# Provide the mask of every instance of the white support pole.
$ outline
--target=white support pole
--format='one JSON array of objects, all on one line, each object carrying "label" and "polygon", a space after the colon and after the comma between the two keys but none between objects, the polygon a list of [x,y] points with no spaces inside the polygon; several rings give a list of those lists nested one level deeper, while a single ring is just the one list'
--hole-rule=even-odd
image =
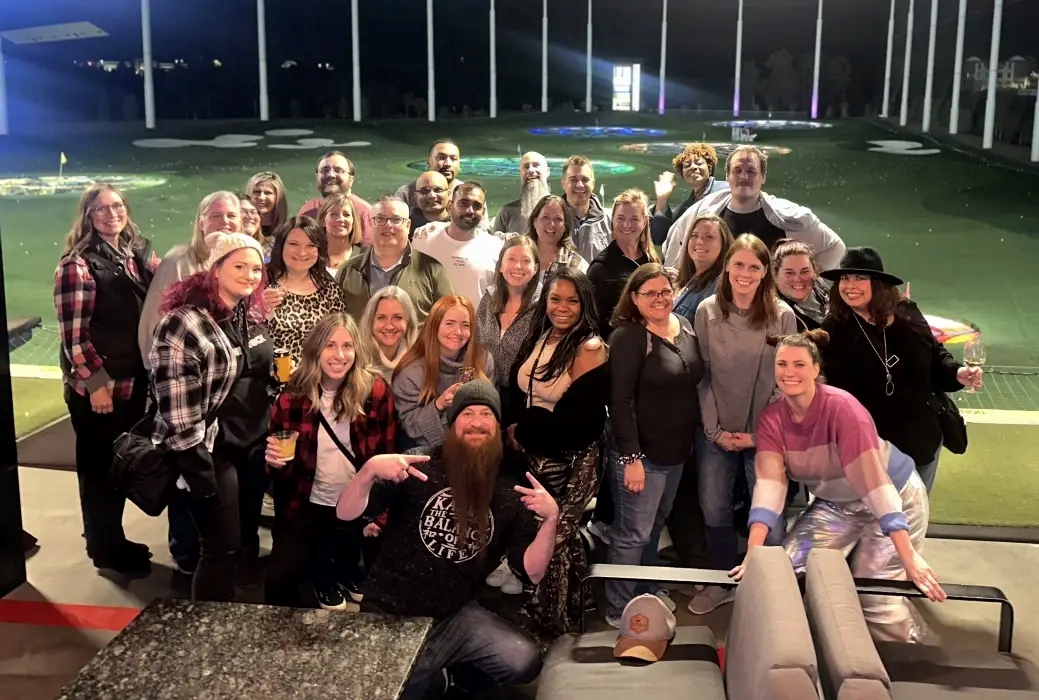
[{"label": "white support pole", "polygon": [[816,28],[815,53],[813,75],[813,87],[811,105],[811,119],[818,119],[820,70],[821,64],[821,43],[823,27],[823,0],[818,0],[818,10]]},{"label": "white support pole", "polygon": [[949,132],[954,135],[958,133],[963,61],[965,28],[967,9],[967,0],[959,0],[956,45],[954,63],[954,70],[949,123]]},{"label": "white support pole", "polygon": [[496,118],[498,109],[496,84],[497,80],[496,47],[496,23],[495,0],[490,0],[489,24],[490,36],[490,103],[489,114],[490,118]]},{"label": "white support pole", "polygon": [[592,43],[592,18],[593,0],[588,0],[587,28],[586,29],[587,37],[586,41],[587,45],[586,52],[586,112],[590,113],[593,109],[592,100],[593,76]]},{"label": "white support pole", "polygon": [[427,0],[426,5],[427,33],[427,105],[428,121],[434,122],[436,113],[435,98],[435,75],[434,52],[433,0]]},{"label": "white support pole", "polygon": [[269,106],[266,33],[265,0],[257,0],[257,26],[258,48],[259,92],[259,102],[260,120],[264,122],[269,121]]},{"label": "white support pole", "polygon": [[932,106],[936,37],[938,17],[938,0],[931,0],[931,6],[926,76],[925,85],[924,108],[922,126],[922,133],[930,133]]},{"label": "white support pole", "polygon": [[886,119],[889,115],[891,80],[892,67],[896,4],[897,0],[891,0],[888,24],[887,46],[886,53],[885,74],[882,109],[880,116]]},{"label": "white support pole", "polygon": [[352,88],[353,110],[353,122],[362,122],[362,100],[360,70],[359,29],[359,0],[351,0],[351,31],[352,53]]},{"label": "white support pole", "polygon": [[738,0],[738,11],[735,64],[734,86],[733,109],[733,116],[738,118],[740,111],[740,93],[743,29],[743,0]]},{"label": "white support pole", "polygon": [[903,127],[907,125],[908,117],[909,92],[911,69],[912,47],[914,16],[914,10],[915,0],[909,0],[909,7],[907,15],[907,22],[904,63],[903,72],[902,95],[899,125]]},{"label": "white support pole", "polygon": [[996,105],[997,80],[1002,18],[1003,0],[995,0],[993,17],[991,47],[988,68],[988,78],[983,138],[983,149],[991,149],[993,146]]},{"label": "white support pole", "polygon": [[142,45],[143,51],[145,123],[146,129],[155,129],[155,113],[153,68],[150,15],[150,0],[141,0]]},{"label": "white support pole", "polygon": [[1033,118],[1033,124],[1032,141],[1030,157],[1031,162],[1039,162],[1039,81],[1037,81],[1036,94],[1036,103]]},{"label": "white support pole", "polygon": [[541,103],[541,110],[544,114],[548,112],[548,0],[543,0],[542,31],[542,80]]},{"label": "white support pole", "polygon": [[0,135],[9,135],[9,127],[7,107],[6,82],[3,52],[3,38],[0,36]]},{"label": "white support pole", "polygon": [[661,51],[659,78],[658,115],[665,115],[665,104],[666,92],[665,88],[666,78],[667,37],[667,26],[668,4],[667,0],[662,0],[663,4],[662,11],[661,38]]}]

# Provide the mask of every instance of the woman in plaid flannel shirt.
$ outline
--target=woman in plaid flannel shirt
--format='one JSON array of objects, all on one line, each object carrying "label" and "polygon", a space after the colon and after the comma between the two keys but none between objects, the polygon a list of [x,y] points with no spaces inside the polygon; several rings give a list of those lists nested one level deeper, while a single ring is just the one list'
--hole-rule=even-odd
[{"label": "woman in plaid flannel shirt", "polygon": [[215,232],[205,238],[210,255],[206,272],[198,272],[169,288],[149,355],[157,410],[152,439],[170,449],[180,476],[178,487],[190,493],[189,509],[200,538],[200,559],[193,576],[192,597],[199,600],[228,601],[234,598],[235,555],[241,544],[238,473],[240,460],[226,450],[228,430],[239,424],[246,407],[241,401],[241,384],[270,373],[273,352],[263,324],[262,299],[263,265],[261,245],[247,234]]},{"label": "woman in plaid flannel shirt", "polygon": [[126,540],[122,524],[125,498],[108,484],[113,440],[145,416],[147,375],[134,341],[142,305],[158,261],[146,239],[142,238],[121,192],[106,183],[98,183],[86,189],[80,199],[77,216],[66,239],[63,255],[55,276],[54,299],[61,338],[60,362],[65,383],[65,398],[76,437],[76,461],[87,551],[95,566],[123,572],[145,572],[150,568],[148,547]]},{"label": "woman in plaid flannel shirt", "polygon": [[[275,482],[275,523],[272,530],[273,546],[266,579],[266,603],[293,607],[300,604],[299,583],[310,563],[312,570],[316,597],[321,608],[342,610],[348,608],[347,596],[360,603],[360,586],[363,575],[359,567],[365,522],[359,519],[349,522],[338,520],[335,509],[340,493],[370,457],[395,451],[397,422],[393,398],[387,382],[372,368],[369,344],[363,341],[354,320],[346,313],[331,313],[319,321],[304,342],[300,365],[276,402],[271,417],[266,459]],[[273,433],[289,430],[298,432],[293,458],[283,460]]]}]

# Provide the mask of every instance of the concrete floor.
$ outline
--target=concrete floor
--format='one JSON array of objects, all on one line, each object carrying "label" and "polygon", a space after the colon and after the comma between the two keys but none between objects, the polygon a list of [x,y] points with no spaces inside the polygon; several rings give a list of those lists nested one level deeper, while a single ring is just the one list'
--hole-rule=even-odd
[{"label": "concrete floor", "polygon": [[[150,518],[129,505],[124,523],[130,538],[150,545],[154,555],[152,575],[141,579],[100,576],[85,556],[75,477],[72,472],[21,468],[20,477],[25,528],[40,539],[40,548],[28,561],[28,582],[5,599],[140,609],[157,597],[188,597],[188,579],[175,572],[166,547],[166,517]],[[1039,665],[1039,545],[930,540],[923,553],[945,582],[999,586],[1015,606],[1016,620],[1014,652]],[[48,625],[0,623],[0,698],[7,700],[45,700],[52,697],[117,633],[113,631]],[[968,649],[995,650],[999,609],[994,604],[958,603],[919,604],[941,644]],[[723,641],[731,605],[702,618],[691,615],[684,608],[685,599],[677,596],[679,624],[709,624]],[[269,551],[269,533],[263,529],[261,547]],[[260,602],[258,591],[242,596],[245,601]]]}]

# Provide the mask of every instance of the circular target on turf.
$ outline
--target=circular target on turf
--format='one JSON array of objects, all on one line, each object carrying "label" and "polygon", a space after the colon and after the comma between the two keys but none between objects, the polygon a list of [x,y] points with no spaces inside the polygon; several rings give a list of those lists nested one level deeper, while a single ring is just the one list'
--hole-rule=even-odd
[{"label": "circular target on turf", "polygon": [[[460,171],[463,178],[473,177],[488,178],[514,178],[518,176],[521,158],[517,156],[513,157],[496,157],[462,157],[460,167]],[[635,167],[626,163],[616,161],[593,159],[592,164],[597,176],[626,174],[634,171]],[[547,158],[550,169],[554,172],[561,173],[565,162],[564,158]],[[428,164],[424,159],[407,163],[408,168],[422,172],[428,170]]]},{"label": "circular target on turf", "polygon": [[[688,146],[697,142],[656,142],[629,144],[623,144],[618,147],[620,151],[673,157],[679,154]],[[731,142],[708,142],[716,151],[719,159],[723,160],[738,146],[747,144]],[[791,149],[783,146],[775,146],[760,144],[753,144],[758,148],[763,151],[769,156],[790,154]]]},{"label": "circular target on turf", "polygon": [[71,195],[78,196],[87,187],[99,182],[108,183],[122,190],[130,190],[146,188],[162,185],[166,182],[165,178],[152,175],[116,175],[106,174],[88,175],[78,174],[60,176],[55,175],[0,178],[0,197]]},{"label": "circular target on turf", "polygon": [[732,120],[713,122],[712,126],[718,127],[743,128],[762,131],[773,130],[813,130],[831,128],[833,124],[817,121],[777,119],[748,119],[746,120]]},{"label": "circular target on turf", "polygon": [[534,135],[557,136],[575,138],[607,138],[656,137],[665,136],[667,132],[661,129],[657,129],[623,126],[610,126],[606,127],[594,126],[562,126],[560,127],[539,127],[530,129],[529,133]]}]

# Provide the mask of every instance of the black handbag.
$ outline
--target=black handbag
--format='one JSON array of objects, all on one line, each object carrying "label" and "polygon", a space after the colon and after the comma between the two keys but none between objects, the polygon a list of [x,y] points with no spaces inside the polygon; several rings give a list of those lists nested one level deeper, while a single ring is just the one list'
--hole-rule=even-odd
[{"label": "black handbag", "polygon": [[955,402],[946,393],[940,392],[935,395],[939,405],[936,407],[943,436],[943,445],[951,452],[955,454],[964,454],[968,446],[968,438],[966,424]]},{"label": "black handbag", "polygon": [[[179,474],[170,450],[163,444],[154,444],[151,436],[158,405],[152,400],[152,405],[144,417],[128,431],[119,435],[113,443],[113,460],[109,474],[111,484],[143,512],[152,517],[158,517],[165,510],[176,491]],[[216,417],[216,410],[210,412],[205,422],[206,433]]]}]

